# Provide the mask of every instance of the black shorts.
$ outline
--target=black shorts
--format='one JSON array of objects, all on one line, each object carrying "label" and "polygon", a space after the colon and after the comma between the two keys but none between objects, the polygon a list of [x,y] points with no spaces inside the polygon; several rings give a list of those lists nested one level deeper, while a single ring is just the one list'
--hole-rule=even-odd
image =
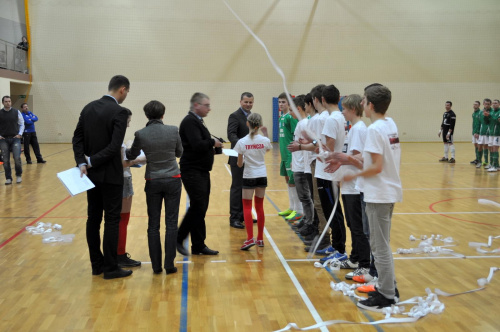
[{"label": "black shorts", "polygon": [[264,188],[268,187],[267,186],[267,177],[261,177],[257,178],[243,178],[242,187],[244,189]]},{"label": "black shorts", "polygon": [[446,136],[448,132],[448,130],[444,131],[443,131],[442,137],[443,139],[443,143],[453,144],[453,132],[450,136],[448,140],[446,137]]}]

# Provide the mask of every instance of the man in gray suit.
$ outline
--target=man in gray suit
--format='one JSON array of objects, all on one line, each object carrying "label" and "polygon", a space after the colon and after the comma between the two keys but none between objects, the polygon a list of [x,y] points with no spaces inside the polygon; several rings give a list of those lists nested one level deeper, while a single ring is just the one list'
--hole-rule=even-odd
[{"label": "man in gray suit", "polygon": [[132,147],[126,153],[127,159],[133,160],[140,154],[141,148],[146,156],[147,162],[145,176],[146,182],[145,189],[149,221],[148,222],[148,243],[153,272],[157,274],[162,273],[162,255],[160,235],[160,219],[163,200],[165,204],[165,219],[166,227],[164,268],[167,274],[175,273],[178,269],[173,265],[176,254],[178,214],[182,187],[180,172],[176,159],[182,155],[183,151],[182,143],[177,127],[163,124],[162,120],[165,112],[165,107],[160,101],[151,101],[144,106],[145,115],[149,120],[146,127],[136,132]]},{"label": "man in gray suit", "polygon": [[[242,190],[243,173],[244,169],[237,166],[237,157],[229,157],[228,163],[231,167],[232,182],[230,192],[230,226],[234,228],[241,229],[245,228],[243,221]],[[227,134],[228,138],[231,143],[231,149],[235,146],[238,141],[249,133],[249,130],[246,124],[248,115],[251,113],[254,101],[254,97],[252,93],[248,92],[244,92],[241,96],[240,101],[240,108],[230,115],[228,121]]]}]

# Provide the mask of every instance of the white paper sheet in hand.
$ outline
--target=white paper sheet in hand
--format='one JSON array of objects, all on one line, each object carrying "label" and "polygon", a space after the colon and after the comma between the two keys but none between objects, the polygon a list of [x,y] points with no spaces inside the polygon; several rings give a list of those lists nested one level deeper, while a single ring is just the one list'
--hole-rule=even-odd
[{"label": "white paper sheet in hand", "polygon": [[78,167],[74,167],[65,171],[57,173],[57,176],[72,196],[79,194],[95,187],[95,186],[88,177],[84,173],[83,177],[80,177],[80,170]]},{"label": "white paper sheet in hand", "polygon": [[[146,158],[145,154],[143,150],[140,150],[140,154],[136,157],[136,159],[139,158]],[[140,168],[146,164],[144,163],[145,164],[140,163],[138,164],[136,164],[129,167],[131,167]],[[127,158],[126,160],[128,160]]]},{"label": "white paper sheet in hand", "polygon": [[238,157],[238,153],[235,150],[231,149],[223,149],[223,153],[228,156]]}]

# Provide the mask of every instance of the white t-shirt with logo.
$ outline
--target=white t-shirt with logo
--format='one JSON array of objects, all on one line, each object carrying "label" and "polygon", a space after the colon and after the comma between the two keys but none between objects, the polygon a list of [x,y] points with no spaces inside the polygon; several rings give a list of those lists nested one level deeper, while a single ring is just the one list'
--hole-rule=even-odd
[{"label": "white t-shirt with logo", "polygon": [[[347,136],[347,155],[353,155],[353,151],[358,151],[361,153],[363,152],[366,138],[367,128],[364,122],[360,120],[353,126],[351,128]],[[356,189],[357,180],[362,178],[357,176],[357,178],[348,182],[342,182],[342,194],[358,194],[361,192]],[[360,171],[354,166],[350,165],[346,165],[341,167],[344,175],[348,173],[356,173]]]},{"label": "white t-shirt with logo", "polygon": [[[335,139],[334,152],[342,152],[344,146],[345,138],[345,119],[340,111],[337,110],[332,112],[325,122],[322,134],[325,138],[325,144],[326,142],[326,137],[331,137],[329,138]],[[321,170],[323,177],[322,178],[326,180],[337,181],[341,181],[343,177],[343,173],[341,167],[333,173],[328,173],[324,172],[324,166]]]},{"label": "white t-shirt with logo", "polygon": [[[293,172],[305,172],[305,165],[307,161],[306,154],[307,151],[303,150],[299,150],[292,153],[292,161],[291,168]],[[294,133],[294,141],[298,143],[300,138],[304,138],[302,132],[307,126],[309,119],[305,118],[297,123]],[[309,173],[310,171],[310,165],[309,167]]]},{"label": "white t-shirt with logo", "polygon": [[249,134],[239,140],[234,148],[237,153],[244,155],[244,167],[243,178],[251,179],[252,178],[266,177],[267,173],[264,158],[266,152],[273,148],[270,141],[267,137],[257,134],[252,139]]},{"label": "white t-shirt with logo", "polygon": [[372,177],[365,177],[363,186],[364,198],[364,202],[375,203],[393,203],[402,201],[402,186],[399,174],[400,170],[401,152],[397,126],[391,118],[386,118],[377,120],[368,127],[364,151],[363,150],[364,166],[365,169],[373,164],[370,153],[380,154],[383,158],[382,172]]}]

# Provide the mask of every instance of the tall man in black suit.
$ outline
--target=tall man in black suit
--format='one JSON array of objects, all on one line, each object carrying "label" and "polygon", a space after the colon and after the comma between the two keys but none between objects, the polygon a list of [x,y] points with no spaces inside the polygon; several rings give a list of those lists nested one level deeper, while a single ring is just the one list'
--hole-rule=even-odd
[{"label": "tall man in black suit", "polygon": [[[108,87],[108,94],[99,99],[86,105],[82,111],[75,131],[72,143],[76,162],[80,169],[82,177],[86,173],[96,187],[87,192],[88,214],[86,229],[87,238],[93,275],[98,275],[104,272],[104,279],[111,279],[129,276],[133,271],[119,269],[117,262],[118,233],[122,203],[123,181],[123,172],[121,148],[127,126],[128,112],[120,106],[127,96],[130,84],[126,77],[118,75],[112,78]],[[104,221],[103,252],[101,252],[100,229],[104,210]]]},{"label": "tall man in black suit", "polygon": [[182,244],[190,233],[192,245],[191,250],[192,254],[203,255],[216,255],[220,252],[208,248],[205,243],[206,233],[205,216],[209,205],[210,187],[211,189],[210,174],[214,160],[214,147],[222,147],[222,143],[216,138],[211,138],[211,135],[204,123],[203,118],[207,116],[210,111],[210,100],[208,96],[202,93],[197,92],[192,97],[190,110],[186,116],[182,121],[179,128],[179,134],[182,140],[183,152],[180,163],[181,178],[190,201],[190,205],[178,230],[177,243],[178,252],[184,255],[188,255],[188,253]]},{"label": "tall man in black suit", "polygon": [[[244,224],[242,200],[242,187],[243,173],[244,169],[237,166],[237,157],[229,157],[228,163],[231,167],[232,182],[230,192],[230,226],[236,228],[241,229],[245,228]],[[228,119],[227,134],[228,138],[231,143],[231,148],[233,148],[239,140],[248,134],[249,130],[246,124],[248,115],[251,113],[254,101],[254,96],[249,92],[245,92],[241,95],[240,102],[240,108],[231,114]]]}]

